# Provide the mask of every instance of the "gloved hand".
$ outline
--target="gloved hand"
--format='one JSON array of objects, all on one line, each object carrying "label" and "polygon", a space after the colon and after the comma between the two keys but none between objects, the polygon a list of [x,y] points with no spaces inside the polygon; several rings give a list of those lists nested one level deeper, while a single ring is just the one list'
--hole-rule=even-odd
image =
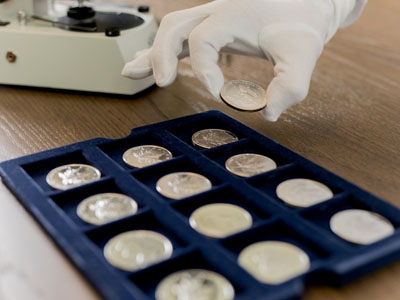
[{"label": "gloved hand", "polygon": [[276,121],[282,112],[292,105],[301,101],[307,96],[312,72],[324,46],[339,28],[351,24],[360,14],[367,0],[217,0],[207,4],[168,14],[162,20],[152,48],[137,53],[133,61],[126,64],[122,72],[124,76],[136,79],[147,77],[153,73],[157,84],[162,87],[171,84],[176,78],[179,59],[189,55],[193,71],[198,78],[215,98],[219,99],[219,95],[224,83],[224,77],[217,63],[219,50],[265,58],[273,63],[275,76],[269,85],[266,94],[268,106],[261,112],[267,120]]}]

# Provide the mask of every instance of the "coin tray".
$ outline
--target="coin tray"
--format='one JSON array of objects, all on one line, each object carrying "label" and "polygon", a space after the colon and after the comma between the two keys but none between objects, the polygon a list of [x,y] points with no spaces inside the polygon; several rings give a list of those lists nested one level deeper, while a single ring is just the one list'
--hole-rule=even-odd
[{"label": "coin tray", "polygon": [[[56,243],[106,300],[126,299],[149,300],[155,298],[155,289],[163,278],[176,271],[191,268],[200,268],[214,271],[229,279],[235,290],[235,299],[288,299],[300,297],[305,286],[315,284],[335,285],[345,283],[386,264],[400,257],[399,209],[359,188],[220,112],[212,111],[133,129],[129,136],[114,140],[97,138],[0,163],[0,174],[4,182],[19,200],[36,219]],[[308,254],[311,264],[307,272],[278,285],[262,284],[237,264],[239,253],[250,244],[266,240],[278,240],[294,244]],[[172,243],[174,250],[171,258],[134,272],[117,269],[107,262],[103,255],[103,249],[106,242],[117,234],[134,229],[149,229],[165,235]],[[336,236],[329,228],[329,220],[336,212],[351,208],[360,208],[376,212],[389,220],[396,229],[394,234],[373,244],[364,246],[350,243]],[[245,209],[252,215],[253,223],[249,229],[221,239],[207,238],[190,227],[189,218],[192,212],[200,206],[217,202],[236,204]],[[99,226],[85,223],[76,215],[76,208],[83,199],[92,195],[106,192],[117,192],[131,196],[138,204],[138,210],[136,214]],[[335,193],[332,198],[324,202],[305,208],[292,207],[279,200],[275,191],[278,184],[288,179],[298,177],[316,180],[328,186]],[[180,200],[172,200],[164,197],[156,191],[156,181],[164,175],[178,171],[189,171],[201,174],[209,178],[213,185],[211,190]],[[45,178],[49,171],[58,166],[72,163],[85,163],[98,168],[103,175],[98,181],[63,191],[54,190],[46,182]],[[255,153],[268,156],[278,164],[276,169],[248,178],[242,178],[232,174],[225,169],[225,162],[229,157],[242,153]],[[153,144],[167,148],[173,155],[173,159],[140,169],[129,166],[123,162],[122,155],[129,148],[145,144]],[[210,149],[201,149],[192,145],[191,137],[196,131],[211,128],[225,129],[238,136],[239,141]]]}]

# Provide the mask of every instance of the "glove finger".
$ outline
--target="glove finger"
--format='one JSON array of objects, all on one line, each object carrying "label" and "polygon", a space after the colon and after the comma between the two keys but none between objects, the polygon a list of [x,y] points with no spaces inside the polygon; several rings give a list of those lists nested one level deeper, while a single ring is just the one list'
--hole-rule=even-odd
[{"label": "glove finger", "polygon": [[264,52],[267,58],[275,64],[274,68],[275,76],[268,87],[266,92],[267,106],[262,112],[263,116],[270,121],[276,121],[282,113],[291,106],[304,100],[308,93],[312,73],[323,48],[323,44],[322,40],[316,32],[311,28],[305,25],[273,25],[263,29],[260,33],[259,38],[260,47]]},{"label": "glove finger", "polygon": [[189,35],[192,30],[215,10],[218,2],[212,2],[207,4],[184,10],[173,12],[165,16],[162,20],[153,45],[152,54],[152,67],[156,82],[160,86],[165,86],[171,84],[176,78],[178,66],[178,56],[186,50],[183,47],[184,41],[187,40]]},{"label": "glove finger", "polygon": [[224,77],[222,72],[217,63],[219,57],[218,53],[221,48],[227,44],[233,41],[233,37],[228,32],[221,33],[221,30],[216,30],[216,28],[220,28],[219,24],[224,24],[223,20],[218,16],[215,15],[208,18],[193,30],[189,37],[189,44],[191,63],[193,71],[196,76],[204,85],[215,98],[215,99],[220,101],[220,92],[224,84]]},{"label": "glove finger", "polygon": [[151,47],[150,49],[141,50],[136,53],[134,58],[131,62],[126,63],[121,73],[123,76],[128,77],[134,79],[141,79],[146,77],[152,75],[151,51]]}]

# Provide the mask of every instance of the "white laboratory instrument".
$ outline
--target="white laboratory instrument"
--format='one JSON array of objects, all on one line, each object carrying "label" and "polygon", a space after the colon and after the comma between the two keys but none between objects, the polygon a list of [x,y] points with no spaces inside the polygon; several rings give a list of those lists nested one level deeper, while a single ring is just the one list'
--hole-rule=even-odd
[{"label": "white laboratory instrument", "polygon": [[154,84],[154,80],[152,76],[139,80],[132,80],[122,76],[121,71],[126,63],[131,60],[136,51],[151,47],[157,28],[157,24],[146,6],[135,9],[112,5],[83,3],[75,1],[41,0],[0,0],[0,84],[28,86],[108,93],[132,95]]}]

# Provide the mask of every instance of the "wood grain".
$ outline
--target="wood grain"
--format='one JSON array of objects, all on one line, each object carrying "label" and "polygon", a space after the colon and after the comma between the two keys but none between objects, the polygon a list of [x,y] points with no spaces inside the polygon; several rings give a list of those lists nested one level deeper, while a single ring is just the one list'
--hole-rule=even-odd
[{"label": "wood grain", "polygon": [[[326,47],[317,65],[312,78],[310,93],[305,101],[288,110],[276,123],[265,122],[260,115],[237,112],[213,100],[193,75],[188,58],[181,62],[177,80],[167,88],[154,87],[137,96],[128,97],[6,86],[0,86],[0,161],[99,136],[114,138],[125,136],[135,127],[212,109],[218,109],[227,113],[278,142],[391,203],[400,206],[400,38],[398,31],[400,24],[400,2],[396,0],[370,0],[362,17],[352,26],[340,31]],[[46,254],[59,257],[53,261],[54,269],[48,268],[41,270],[45,282],[32,279],[35,286],[44,290],[36,299],[50,299],[55,294],[45,290],[63,289],[64,294],[61,299],[74,299],[76,295],[61,287],[63,283],[52,279],[48,274],[54,270],[62,273],[68,282],[78,285],[78,295],[87,298],[99,298],[53,246],[42,247],[43,243],[52,245],[10,194],[1,186],[0,203],[7,203],[8,214],[0,222],[0,227],[15,225],[14,233],[22,239],[29,234],[40,236],[36,242],[45,254],[36,253],[16,266],[20,270],[25,271],[36,266],[35,261],[46,260]],[[400,263],[395,263],[341,288],[321,287],[306,288],[305,299],[400,299]],[[246,79],[254,81],[266,87],[273,77],[272,66],[267,61],[231,55],[222,55],[221,66],[227,79]],[[205,0],[187,0],[183,1],[127,0],[131,4],[150,4],[155,15],[159,19],[168,12],[201,4]],[[0,238],[8,239],[6,245],[0,246],[0,253],[20,253],[17,248],[22,242],[13,240],[11,232],[0,231]],[[5,288],[0,264],[0,294],[14,300],[10,289]]]}]

